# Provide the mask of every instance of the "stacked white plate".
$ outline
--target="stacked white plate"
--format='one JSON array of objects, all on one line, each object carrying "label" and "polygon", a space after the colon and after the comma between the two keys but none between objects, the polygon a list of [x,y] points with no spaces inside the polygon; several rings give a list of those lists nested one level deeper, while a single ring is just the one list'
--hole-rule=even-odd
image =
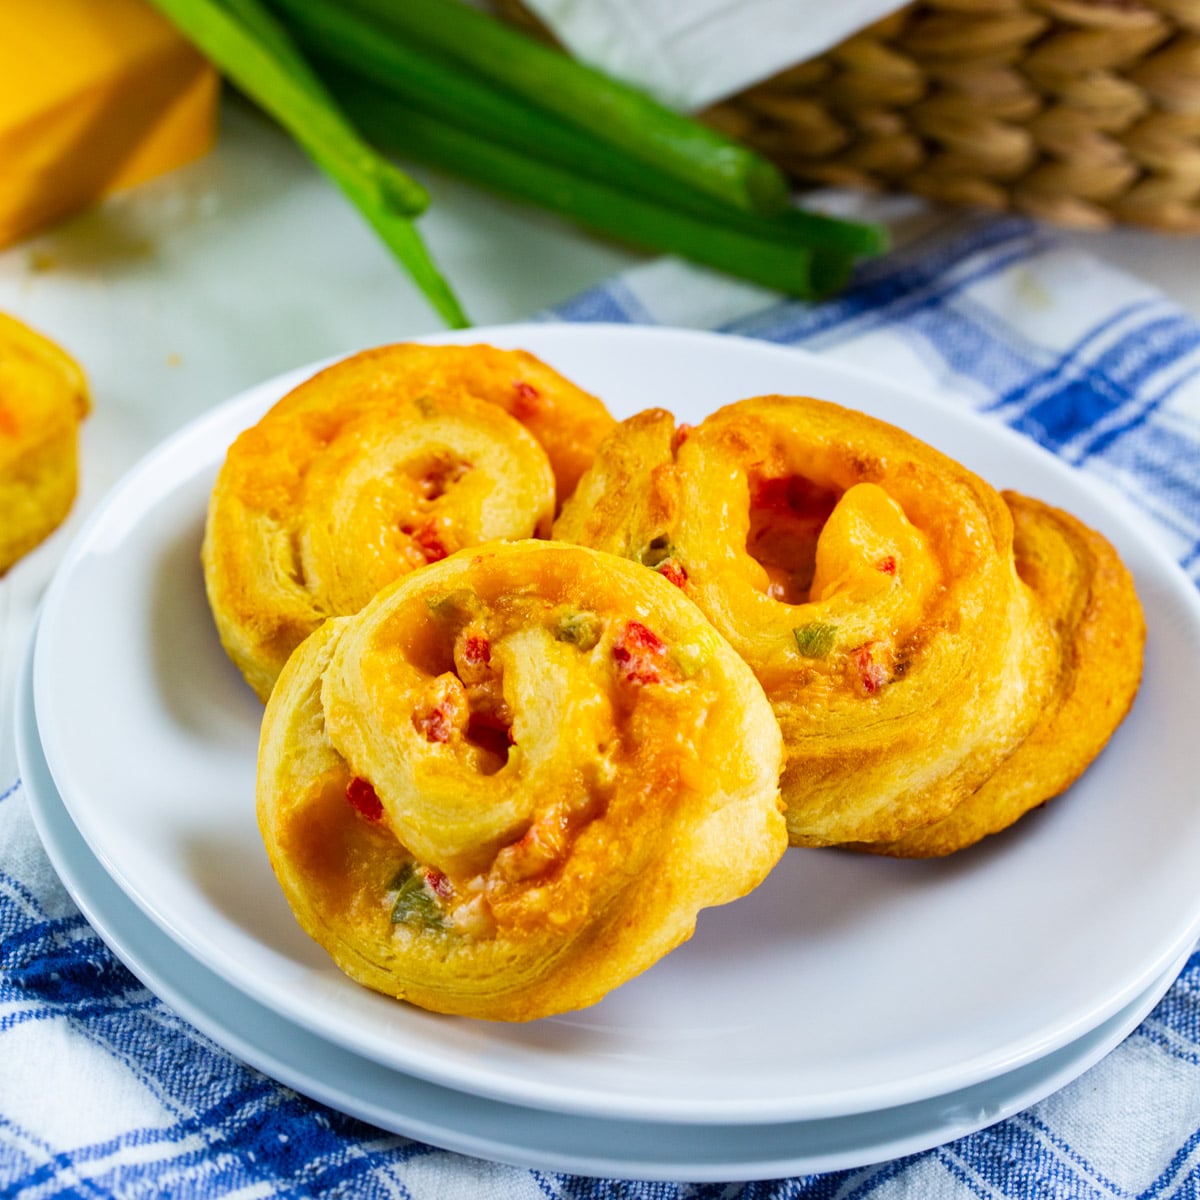
[{"label": "stacked white plate", "polygon": [[622,327],[538,325],[474,331],[462,339],[528,348],[604,399],[618,416],[658,404],[693,422],[726,401],[771,392],[820,395],[895,422],[987,477],[1066,508],[1109,535],[1135,574],[1149,626],[1145,680],[1133,712],[1080,784],[1006,833],[944,861],[904,862],[833,852],[790,850],[765,885],[744,901],[702,914],[694,939],[588,1011],[516,1026],[439,1017],[371,993],[348,981],[297,928],[274,881],[254,821],[254,773],[260,706],[221,652],[205,600],[198,553],[208,493],[229,442],[313,367],[273,380],[221,406],[156,450],[112,492],[74,543],[46,598],[19,704],[21,769],[45,844],[70,891],[115,952],[158,994],[234,1054],[306,1094],[393,1131],[498,1161],[590,1174],[703,1181],[769,1177],[867,1164],[941,1143],[1017,1112],[1080,1074],[1132,1030],[1173,981],[1200,934],[1200,816],[1193,773],[1194,681],[1200,677],[1200,605],[1194,588],[1131,513],[1090,481],[1001,427],[796,350],[714,335]]}]

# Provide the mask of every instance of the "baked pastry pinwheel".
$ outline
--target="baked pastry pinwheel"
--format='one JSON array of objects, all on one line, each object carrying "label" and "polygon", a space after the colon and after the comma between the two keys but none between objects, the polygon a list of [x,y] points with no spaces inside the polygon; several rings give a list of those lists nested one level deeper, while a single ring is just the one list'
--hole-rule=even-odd
[{"label": "baked pastry pinwheel", "polygon": [[625,421],[600,447],[594,464],[555,524],[555,538],[600,548],[644,563],[678,584],[752,667],[769,697],[783,732],[786,754],[782,785],[791,842],[797,845],[847,844],[892,855],[940,855],[973,843],[1064,789],[1100,751],[1132,703],[1140,678],[1144,625],[1132,581],[1110,544],[1068,515],[1016,495],[1003,496],[965,468],[895,427],[836,405],[809,398],[767,396],[727,405],[693,428],[681,427],[664,410],[650,410]]},{"label": "baked pastry pinwheel", "polygon": [[224,648],[263,700],[291,651],[327,617],[355,612],[383,586],[412,569],[479,542],[547,534],[558,500],[570,493],[601,436],[615,423],[602,404],[526,352],[489,347],[400,344],[362,352],[323,370],[288,394],[232,444],[212,491],[202,555],[209,601]]},{"label": "baked pastry pinwheel", "polygon": [[1140,682],[1145,627],[1131,578],[1110,543],[1071,515],[1010,491],[1002,494],[1014,518],[1014,555],[1020,580],[1032,590],[1050,626],[1056,665],[1053,686],[1028,737],[982,784],[942,820],[918,828],[895,843],[868,847],[879,852],[914,857],[946,854],[1004,828],[1047,799],[1067,789],[1100,752],[1132,703]]},{"label": "baked pastry pinwheel", "polygon": [[635,564],[579,547],[533,540],[468,549],[399,580],[355,615],[326,621],[290,658],[267,705],[260,739],[258,819],[274,870],[298,922],[357,982],[439,1012],[516,1022],[590,1005],[691,936],[699,909],[739,898],[763,879],[788,845],[778,792],[781,738],[765,696],[750,671],[691,603],[665,580]]},{"label": "baked pastry pinwheel", "polygon": [[14,318],[0,313],[0,575],[54,531],[66,517],[75,499],[78,476],[78,426],[89,409],[88,388],[81,368],[61,347]]}]

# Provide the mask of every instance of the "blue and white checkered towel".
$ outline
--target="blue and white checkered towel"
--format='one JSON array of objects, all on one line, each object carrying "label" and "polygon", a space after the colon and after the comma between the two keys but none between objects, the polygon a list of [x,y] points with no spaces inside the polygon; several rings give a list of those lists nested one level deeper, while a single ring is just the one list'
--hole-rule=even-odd
[{"label": "blue and white checkered towel", "polygon": [[[298,1096],[232,1059],[169,1010],[119,965],[68,899],[40,848],[19,781],[0,778],[0,1197],[153,1196],[625,1197],[886,1198],[905,1197],[1200,1197],[1200,953],[1141,1027],[1103,1061],[1056,1095],[990,1129],[900,1161],[827,1175],[730,1186],[598,1181],[483,1163],[380,1132]],[[1200,582],[1200,326],[1155,292],[1064,247],[1048,232],[1015,220],[968,221],[867,267],[849,293],[821,307],[786,302],[665,260],[633,272],[562,306],[550,319],[659,323],[729,330],[841,358],[974,407],[988,419],[1009,424],[1082,469],[1103,477],[1148,514],[1177,560]],[[0,635],[15,636],[3,613],[19,604],[20,569],[0,584]],[[0,649],[10,663],[19,649],[10,643]]]}]

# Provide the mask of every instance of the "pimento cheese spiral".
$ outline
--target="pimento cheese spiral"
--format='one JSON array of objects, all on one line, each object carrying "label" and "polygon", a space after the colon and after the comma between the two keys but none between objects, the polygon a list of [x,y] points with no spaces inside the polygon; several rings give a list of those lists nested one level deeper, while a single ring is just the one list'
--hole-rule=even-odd
[{"label": "pimento cheese spiral", "polygon": [[738,898],[762,881],[788,845],[778,792],[781,740],[768,703],[748,668],[676,588],[643,567],[580,547],[528,540],[468,549],[399,580],[354,616],[327,621],[290,659],[267,706],[261,737],[258,790],[259,823],[275,872],[298,921],[349,976],[372,988],[435,1011],[507,1021],[526,1020],[592,1004],[691,936],[699,909]]},{"label": "pimento cheese spiral", "polygon": [[[670,413],[653,409],[627,420],[610,436],[555,525],[555,538],[608,550],[653,566],[690,596],[755,671],[780,721],[787,753],[782,785],[791,842],[798,845],[848,844],[898,855],[944,854],[996,830],[1064,788],[1097,754],[1129,708],[1140,679],[1143,627],[1131,581],[1108,542],[1071,519],[1018,497],[1005,498],[967,469],[895,427],[836,405],[809,398],[767,396],[727,405],[694,428],[677,428]],[[1091,704],[1079,702],[1079,679],[1090,682]],[[1027,748],[1061,741],[1054,757]]]},{"label": "pimento cheese spiral", "polygon": [[89,409],[88,388],[81,368],[59,346],[16,319],[0,313],[0,575],[54,531],[66,517],[75,499],[78,476],[78,426]]},{"label": "pimento cheese spiral", "polygon": [[402,574],[467,546],[498,538],[523,538],[548,532],[558,498],[569,492],[600,435],[614,423],[602,404],[526,353],[483,346],[432,346],[401,344],[362,352],[323,370],[287,395],[231,446],[210,500],[203,556],[208,597],[225,649],[264,700],[289,653],[327,617],[355,612],[381,588]]}]

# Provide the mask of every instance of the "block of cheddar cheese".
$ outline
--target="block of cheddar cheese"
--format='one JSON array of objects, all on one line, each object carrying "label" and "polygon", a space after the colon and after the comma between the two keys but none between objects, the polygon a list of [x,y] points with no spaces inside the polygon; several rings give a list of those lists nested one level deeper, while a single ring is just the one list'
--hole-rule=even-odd
[{"label": "block of cheddar cheese", "polygon": [[0,7],[0,163],[5,164],[0,184],[0,247],[11,243],[92,204],[106,194],[133,185],[199,157],[211,146],[215,131],[218,80],[215,71],[146,0],[4,0]]}]

